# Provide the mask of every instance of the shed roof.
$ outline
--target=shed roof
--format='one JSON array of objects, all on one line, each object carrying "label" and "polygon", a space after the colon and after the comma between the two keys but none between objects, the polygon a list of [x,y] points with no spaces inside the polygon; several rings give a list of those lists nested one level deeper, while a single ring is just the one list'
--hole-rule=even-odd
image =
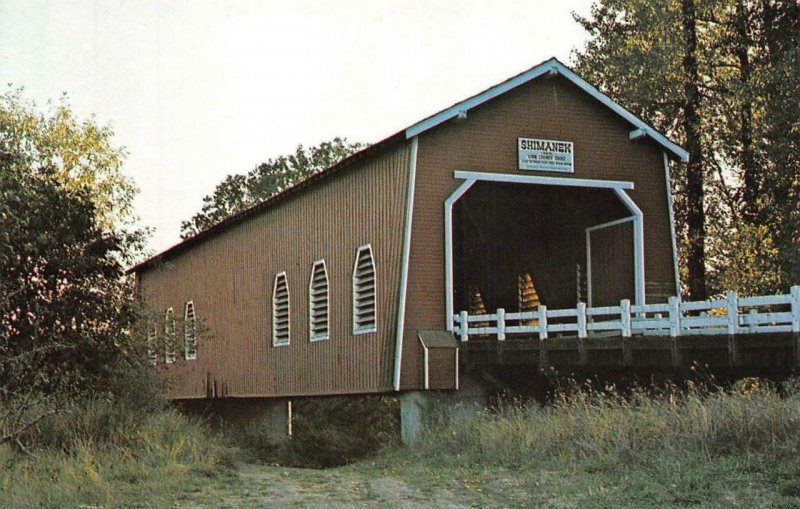
[{"label": "shed roof", "polygon": [[551,58],[507,80],[438,112],[344,159],[336,164],[245,210],[224,219],[212,226],[144,261],[129,269],[127,273],[136,272],[153,266],[184,251],[189,248],[265,210],[363,159],[379,153],[391,146],[425,132],[467,111],[539,77],[557,74],[564,77],[585,92],[628,122],[633,128],[630,138],[648,137],[663,148],[670,156],[688,162],[688,153],[683,149],[584,80],[556,58]]},{"label": "shed roof", "polygon": [[455,339],[452,332],[444,330],[418,330],[417,333],[420,340],[425,348],[452,348],[450,349],[458,348],[458,343]]}]

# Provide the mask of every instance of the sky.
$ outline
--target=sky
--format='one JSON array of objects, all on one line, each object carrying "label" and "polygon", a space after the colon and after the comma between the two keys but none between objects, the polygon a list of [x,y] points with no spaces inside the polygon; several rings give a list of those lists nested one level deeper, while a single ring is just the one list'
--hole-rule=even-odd
[{"label": "sky", "polygon": [[582,48],[588,36],[572,18],[572,12],[588,14],[591,0],[478,0],[287,1],[0,0],[0,86],[24,87],[25,96],[44,109],[48,100],[57,100],[64,92],[79,118],[93,117],[115,129],[114,145],[126,147],[127,156],[123,171],[140,189],[134,203],[139,225],[155,229],[148,246],[154,254],[180,241],[180,223],[200,210],[203,198],[228,174],[245,173],[261,162],[294,151],[298,144],[309,146],[338,137],[373,144],[429,115],[554,56],[569,64],[571,51]]}]

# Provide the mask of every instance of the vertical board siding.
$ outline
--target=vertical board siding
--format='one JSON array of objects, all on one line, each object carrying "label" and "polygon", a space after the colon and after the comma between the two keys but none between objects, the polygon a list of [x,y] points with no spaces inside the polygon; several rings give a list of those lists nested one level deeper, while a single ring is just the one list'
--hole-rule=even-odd
[{"label": "vertical board siding", "polygon": [[[674,281],[667,193],[661,148],[649,140],[630,141],[629,132],[633,127],[561,76],[535,80],[469,111],[464,121],[451,121],[420,135],[407,304],[407,316],[404,333],[401,389],[420,389],[423,385],[422,351],[414,337],[418,329],[445,328],[443,202],[463,182],[453,178],[453,170],[460,170],[543,176],[632,181],[636,189],[627,192],[644,214],[645,280],[665,285],[674,291]],[[574,142],[574,174],[518,170],[517,141],[519,137],[541,138]]]},{"label": "vertical board siding", "polygon": [[[182,309],[184,301],[193,299],[199,323],[208,331],[198,337],[198,359],[163,367],[171,398],[205,398],[207,390],[216,390],[216,396],[288,396],[377,392],[391,390],[399,282],[409,149],[407,144],[396,146],[320,182],[302,192],[192,247],[157,267],[142,271],[138,277],[145,301],[159,310],[171,306]],[[352,335],[352,270],[359,245],[371,244],[376,265],[378,311],[377,333]],[[310,342],[308,284],[314,260],[326,259],[330,291],[330,339]],[[276,273],[286,271],[290,297],[290,345],[273,347],[271,333],[272,287]]]}]

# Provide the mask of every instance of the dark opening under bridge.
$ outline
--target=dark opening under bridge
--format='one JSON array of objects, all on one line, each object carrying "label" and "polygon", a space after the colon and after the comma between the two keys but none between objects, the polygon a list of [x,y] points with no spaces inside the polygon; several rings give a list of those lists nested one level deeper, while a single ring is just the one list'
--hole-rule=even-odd
[{"label": "dark opening under bridge", "polygon": [[463,360],[466,365],[537,365],[541,368],[572,369],[624,368],[663,369],[687,367],[697,363],[714,368],[746,368],[790,370],[800,367],[800,286],[793,286],[788,294],[780,295],[741,297],[731,291],[724,298],[701,301],[683,302],[677,297],[670,298],[668,303],[632,305],[629,300],[622,300],[619,306],[590,307],[580,302],[575,308],[552,310],[543,305],[532,311],[511,313],[499,308],[494,314],[469,315],[466,311],[452,317],[453,332],[460,337]]}]

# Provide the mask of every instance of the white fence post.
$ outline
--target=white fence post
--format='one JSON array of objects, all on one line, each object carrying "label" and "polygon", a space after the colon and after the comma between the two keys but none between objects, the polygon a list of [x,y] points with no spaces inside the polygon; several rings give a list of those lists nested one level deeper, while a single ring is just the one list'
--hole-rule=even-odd
[{"label": "white fence post", "polygon": [[671,337],[675,337],[680,336],[680,332],[681,328],[680,323],[680,315],[679,300],[677,296],[671,296],[668,301],[669,307],[670,335]]},{"label": "white fence post", "polygon": [[587,323],[586,308],[586,304],[582,302],[578,302],[577,307],[577,314],[578,336],[580,338],[587,338]]},{"label": "white fence post", "polygon": [[792,327],[792,331],[796,333],[800,333],[800,286],[793,286],[790,291],[791,299]]},{"label": "white fence post", "polygon": [[625,337],[631,337],[631,318],[630,299],[623,299],[620,303],[621,308],[622,336]]},{"label": "white fence post", "polygon": [[539,335],[540,339],[547,339],[548,335],[547,328],[547,308],[545,305],[541,305],[538,307],[539,317]]},{"label": "white fence post", "polygon": [[506,339],[505,334],[506,323],[505,322],[505,312],[504,308],[497,308],[497,328],[498,330],[497,334],[497,338],[499,341],[503,341]]},{"label": "white fence post", "polygon": [[734,335],[737,329],[738,315],[738,299],[736,291],[729,291],[727,294],[727,331],[728,335]]},{"label": "white fence post", "polygon": [[757,333],[757,318],[758,312],[756,308],[751,308],[749,312],[749,319],[748,332],[753,333]]},{"label": "white fence post", "polygon": [[469,326],[468,319],[468,311],[460,311],[460,322],[461,342],[467,342],[469,338],[468,337],[468,330]]}]

